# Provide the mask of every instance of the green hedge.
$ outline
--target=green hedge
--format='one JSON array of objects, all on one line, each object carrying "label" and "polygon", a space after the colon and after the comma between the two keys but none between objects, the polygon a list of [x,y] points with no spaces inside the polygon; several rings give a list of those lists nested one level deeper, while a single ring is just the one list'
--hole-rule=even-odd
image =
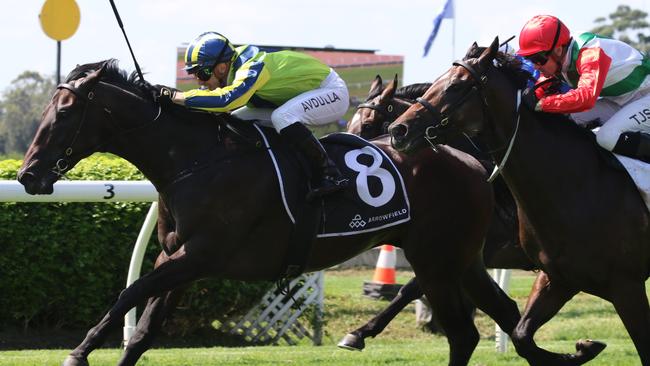
[{"label": "green hedge", "polygon": [[[98,321],[124,287],[133,246],[150,205],[149,203],[0,203],[0,329],[17,326],[35,329],[58,327],[73,329],[86,329]],[[246,311],[269,287],[269,283],[245,283],[223,280],[203,280],[191,287],[179,307],[183,309],[175,315],[173,334],[187,334],[210,325],[213,321]],[[121,159],[108,155],[94,155],[78,164],[67,176],[72,180],[143,180],[143,176],[135,167]],[[154,234],[147,248],[142,273],[150,271],[161,249]],[[0,161],[0,179],[13,180],[22,162],[15,160]]]}]

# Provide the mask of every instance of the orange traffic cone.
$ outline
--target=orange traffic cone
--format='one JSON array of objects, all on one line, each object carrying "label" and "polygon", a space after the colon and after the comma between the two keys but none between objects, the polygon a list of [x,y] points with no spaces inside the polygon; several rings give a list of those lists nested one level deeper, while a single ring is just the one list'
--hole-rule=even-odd
[{"label": "orange traffic cone", "polygon": [[396,255],[395,248],[391,245],[382,245],[380,251],[372,282],[364,281],[363,290],[363,294],[366,296],[377,299],[381,298],[384,299],[391,300],[395,297],[402,285],[400,284],[396,284]]},{"label": "orange traffic cone", "polygon": [[380,251],[373,278],[372,282],[383,284],[396,284],[396,271],[395,273],[396,257],[395,248],[391,245],[382,245]]}]

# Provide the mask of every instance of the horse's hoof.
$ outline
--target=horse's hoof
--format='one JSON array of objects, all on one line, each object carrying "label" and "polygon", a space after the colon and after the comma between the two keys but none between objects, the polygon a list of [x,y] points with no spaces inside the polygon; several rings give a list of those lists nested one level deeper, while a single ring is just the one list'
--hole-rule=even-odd
[{"label": "horse's hoof", "polygon": [[365,344],[364,339],[352,333],[350,333],[343,337],[343,339],[336,345],[339,347],[347,350],[360,351],[364,350]]},{"label": "horse's hoof", "polygon": [[89,366],[89,364],[86,358],[84,357],[68,355],[64,361],[63,362],[61,366]]},{"label": "horse's hoof", "polygon": [[606,348],[606,344],[602,342],[590,340],[579,340],[576,344],[577,355],[582,364],[589,361],[593,359]]}]

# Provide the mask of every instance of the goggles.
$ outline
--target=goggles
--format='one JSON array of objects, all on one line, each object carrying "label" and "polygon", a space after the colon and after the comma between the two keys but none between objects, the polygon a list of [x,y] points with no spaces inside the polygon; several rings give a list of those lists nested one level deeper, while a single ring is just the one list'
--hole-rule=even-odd
[{"label": "goggles", "polygon": [[207,81],[211,78],[214,65],[213,67],[201,67],[196,70],[196,71],[191,74],[194,74],[199,80],[203,81]]}]

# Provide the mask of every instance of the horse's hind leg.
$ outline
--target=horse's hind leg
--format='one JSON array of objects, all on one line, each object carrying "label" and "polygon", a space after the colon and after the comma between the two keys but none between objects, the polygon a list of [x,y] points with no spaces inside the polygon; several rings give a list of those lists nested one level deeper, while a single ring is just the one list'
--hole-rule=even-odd
[{"label": "horse's hind leg", "polygon": [[513,343],[519,355],[527,359],[532,366],[546,366],[550,365],[559,366],[580,365],[592,359],[604,349],[605,345],[601,343],[588,341],[580,342],[575,345],[578,350],[575,354],[562,354],[550,352],[538,347],[533,338],[536,331],[556,314],[578,291],[550,282],[546,274],[540,271],[529,297],[527,305],[519,323],[511,335]]},{"label": "horse's hind leg", "polygon": [[87,358],[90,352],[97,348],[103,343],[110,332],[119,327],[125,314],[140,302],[147,298],[156,296],[197,279],[202,275],[202,265],[195,260],[191,260],[183,249],[171,256],[170,260],[139,279],[121,293],[117,301],[101,321],[87,333],[86,337],[78,347],[73,350],[63,363],[63,366],[81,366],[88,365]]},{"label": "horse's hind leg", "polygon": [[637,351],[643,366],[650,366],[650,309],[644,283],[635,283],[619,281],[614,287],[613,291],[612,302],[635,345]]},{"label": "horse's hind leg", "polygon": [[184,292],[183,289],[175,289],[161,296],[150,298],[144,311],[138,321],[136,331],[130,339],[128,344],[118,366],[129,366],[134,365],[144,352],[150,348],[155,337],[159,333],[164,320],[169,317]]},{"label": "horse's hind leg", "polygon": [[401,288],[397,295],[385,309],[367,323],[355,330],[347,334],[338,344],[338,346],[345,349],[361,351],[365,346],[364,339],[369,336],[374,337],[383,331],[386,326],[391,322],[399,312],[411,302],[419,298],[423,295],[415,277]]}]

